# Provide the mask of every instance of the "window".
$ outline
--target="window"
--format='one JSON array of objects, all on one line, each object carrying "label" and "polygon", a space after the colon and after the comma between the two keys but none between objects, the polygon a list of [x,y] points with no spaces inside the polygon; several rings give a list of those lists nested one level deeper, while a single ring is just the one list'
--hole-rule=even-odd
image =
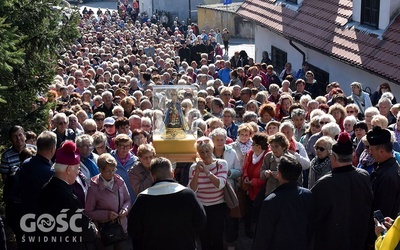
[{"label": "window", "polygon": [[326,87],[329,83],[329,73],[315,66],[310,64],[310,69],[314,74],[314,79],[320,84],[324,84]]},{"label": "window", "polygon": [[376,28],[378,28],[379,20],[379,10],[380,0],[362,0],[361,9],[361,24],[367,25]]},{"label": "window", "polygon": [[286,2],[296,4],[298,4],[297,0],[286,0]]},{"label": "window", "polygon": [[285,64],[287,63],[287,53],[273,46],[271,46],[271,59],[273,63],[275,72],[279,75],[281,71],[285,68]]}]

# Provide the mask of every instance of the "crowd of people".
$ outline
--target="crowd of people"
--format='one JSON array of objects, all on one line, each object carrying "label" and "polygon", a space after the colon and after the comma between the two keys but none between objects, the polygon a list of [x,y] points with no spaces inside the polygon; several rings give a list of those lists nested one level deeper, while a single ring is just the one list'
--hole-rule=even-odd
[{"label": "crowd of people", "polygon": [[[78,27],[81,35],[77,41],[64,51],[55,71],[54,81],[47,93],[38,99],[37,105],[50,104],[52,118],[48,129],[38,135],[15,124],[10,130],[9,137],[12,146],[2,154],[0,170],[5,185],[4,194],[7,224],[14,231],[20,249],[32,249],[33,245],[43,249],[74,249],[78,246],[93,249],[196,249],[195,237],[199,238],[201,249],[235,249],[235,243],[239,237],[253,238],[253,249],[369,249],[374,246],[377,233],[376,249],[391,249],[387,245],[398,246],[400,233],[395,229],[400,208],[400,177],[398,173],[400,158],[400,109],[388,83],[382,83],[371,96],[364,91],[361,82],[351,82],[351,93],[344,93],[337,81],[326,84],[317,81],[308,63],[304,62],[296,72],[289,61],[281,72],[277,72],[266,50],[259,63],[242,51],[235,51],[234,56],[228,57],[230,34],[226,27],[222,32],[217,28],[201,32],[195,23],[188,25],[176,18],[170,24],[163,18],[155,16],[144,20],[138,18],[138,5],[120,2],[118,11],[95,11],[84,9]],[[168,159],[157,156],[156,148],[152,144],[156,117],[166,115],[153,106],[156,96],[152,88],[157,85],[195,85],[196,91],[179,91],[176,96],[182,121],[197,138],[195,144],[199,160],[191,163],[177,163],[175,170]],[[66,229],[60,236],[81,237],[79,243],[59,242],[26,244],[26,234],[41,238],[51,233],[38,230],[28,232],[20,227],[20,218],[29,213],[37,215],[47,213],[57,217],[62,209],[71,209],[66,216],[73,217],[76,210],[83,211],[82,227],[87,228],[81,235]],[[126,238],[110,245],[105,243],[101,230],[108,222],[119,220]],[[239,210],[227,209],[223,191],[227,182],[233,187],[239,200]],[[373,212],[378,210],[387,218],[374,224]],[[239,231],[239,223],[244,223],[244,232]]]}]

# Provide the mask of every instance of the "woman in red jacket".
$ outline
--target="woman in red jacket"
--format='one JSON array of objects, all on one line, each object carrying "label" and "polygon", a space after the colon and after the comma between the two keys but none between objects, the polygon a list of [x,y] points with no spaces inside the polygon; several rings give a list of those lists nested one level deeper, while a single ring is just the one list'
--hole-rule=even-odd
[{"label": "woman in red jacket", "polygon": [[268,135],[265,133],[257,133],[252,138],[253,142],[252,147],[248,154],[245,162],[243,166],[243,183],[248,186],[248,190],[247,199],[249,207],[248,213],[244,216],[245,228],[245,233],[248,238],[253,238],[253,232],[251,226],[252,218],[257,218],[257,214],[254,214],[255,211],[251,209],[254,201],[257,195],[260,191],[261,187],[265,185],[265,180],[260,178],[260,172],[264,157],[268,150]]}]

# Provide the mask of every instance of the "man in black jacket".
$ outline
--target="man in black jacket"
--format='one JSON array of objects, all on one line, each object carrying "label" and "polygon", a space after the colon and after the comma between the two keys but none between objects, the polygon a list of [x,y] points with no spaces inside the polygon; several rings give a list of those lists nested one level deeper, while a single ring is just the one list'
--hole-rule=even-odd
[{"label": "man in black jacket", "polygon": [[173,179],[173,171],[171,162],[165,158],[161,157],[152,160],[150,165],[151,169],[151,174],[155,182],[151,187],[139,194],[130,212],[128,219],[128,234],[132,237],[133,249],[150,250],[157,249],[192,250],[196,249],[195,238],[196,232],[204,226],[206,222],[206,215],[204,210],[193,191],[177,183]]},{"label": "man in black jacket", "polygon": [[[362,250],[366,249],[367,238],[368,234],[369,222],[372,218],[372,207],[373,197],[368,172],[362,169],[352,167],[352,160],[353,148],[350,135],[346,132],[339,133],[337,143],[332,146],[331,163],[332,171],[319,179],[311,190],[313,194],[316,205],[315,220],[315,226],[312,250]],[[319,147],[318,150],[324,150]]]},{"label": "man in black jacket", "polygon": [[280,161],[276,175],[279,185],[263,202],[260,214],[252,249],[256,250],[261,249],[291,249],[304,250],[308,249],[308,244],[311,237],[312,227],[312,221],[314,206],[313,198],[310,190],[298,186],[297,182],[302,170],[301,166],[294,157],[283,155]]}]

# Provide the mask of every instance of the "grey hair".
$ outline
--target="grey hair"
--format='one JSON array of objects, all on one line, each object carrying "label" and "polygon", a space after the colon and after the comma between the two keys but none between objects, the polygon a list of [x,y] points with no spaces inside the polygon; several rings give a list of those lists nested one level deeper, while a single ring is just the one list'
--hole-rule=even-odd
[{"label": "grey hair", "polygon": [[293,124],[293,123],[286,121],[288,122],[285,122],[281,123],[280,127],[279,128],[279,132],[282,132],[282,129],[286,127],[290,128],[294,134],[295,130],[295,128]]},{"label": "grey hair", "polygon": [[319,143],[320,142],[321,142],[325,143],[325,147],[328,152],[330,153],[328,154],[332,154],[332,147],[334,143],[335,145],[335,142],[331,137],[327,136],[323,136],[319,138],[315,143],[315,145]]},{"label": "grey hair", "polygon": [[[328,134],[333,138],[337,136],[340,132],[341,130],[339,126],[339,125],[334,122],[332,122],[325,124],[321,129],[322,133],[326,132]],[[320,119],[321,121],[321,118]]]},{"label": "grey hair", "polygon": [[299,116],[305,117],[306,113],[303,109],[297,108],[298,109],[294,109],[291,113],[291,117],[293,118]]},{"label": "grey hair", "polygon": [[75,141],[75,142],[78,148],[79,147],[84,143],[82,142],[89,142],[91,146],[92,144],[93,146],[93,142],[94,140],[91,135],[85,134],[81,134],[83,135],[78,136]]},{"label": "grey hair", "polygon": [[223,136],[226,140],[227,135],[227,131],[225,129],[221,128],[217,128],[213,130],[209,135],[210,138],[212,139],[217,136]]}]

